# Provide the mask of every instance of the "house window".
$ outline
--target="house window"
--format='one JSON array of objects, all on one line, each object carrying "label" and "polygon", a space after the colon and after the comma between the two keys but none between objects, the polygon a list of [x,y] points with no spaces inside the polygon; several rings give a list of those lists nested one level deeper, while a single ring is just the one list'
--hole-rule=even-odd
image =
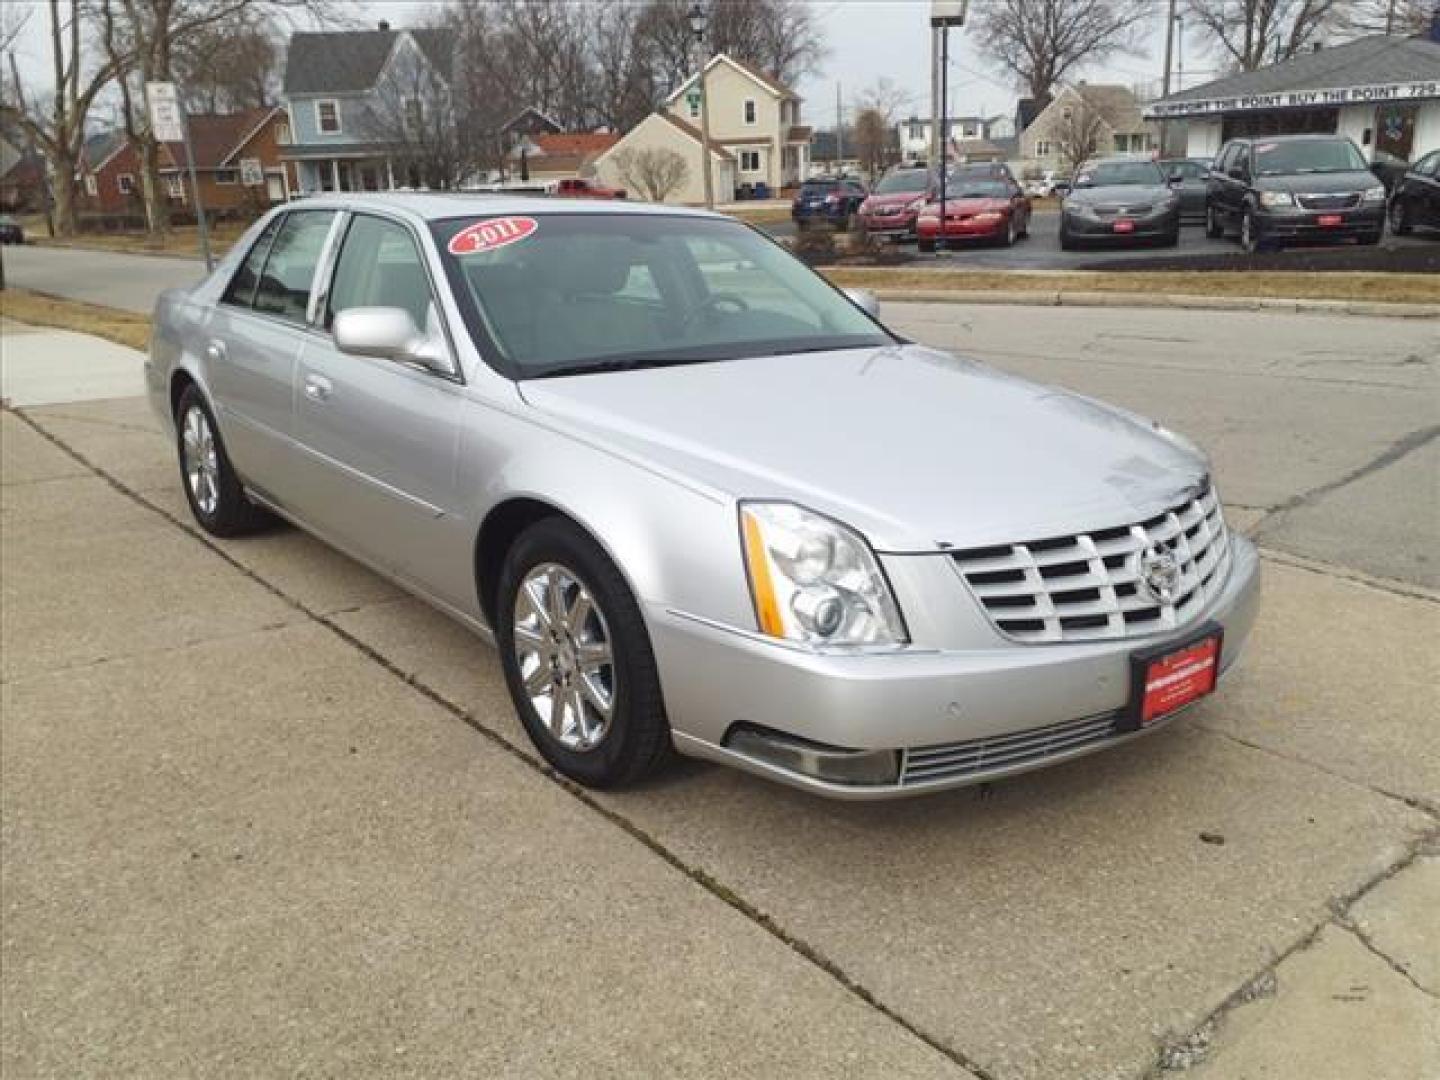
[{"label": "house window", "polygon": [[1115,148],[1117,152],[1144,152],[1151,149],[1150,137],[1148,133],[1140,132],[1138,133],[1117,133],[1114,137]]},{"label": "house window", "polygon": [[215,170],[214,179],[217,185],[233,185],[237,183],[238,177],[237,171],[232,169]]},{"label": "house window", "polygon": [[291,141],[291,130],[288,122],[281,122],[276,126],[275,133],[275,143],[278,145],[288,145]]},{"label": "house window", "polygon": [[338,103],[334,100],[323,100],[315,102],[317,127],[321,133],[330,134],[338,134],[342,131]]},{"label": "house window", "polygon": [[748,173],[755,173],[761,171],[760,158],[760,152],[753,150],[744,150],[740,152],[740,171]]},{"label": "house window", "polygon": [[757,121],[757,108],[755,100],[747,99],[744,103],[743,112],[745,125],[754,125]]},{"label": "house window", "polygon": [[423,103],[418,97],[410,97],[405,103],[407,129],[412,132],[418,132],[423,126],[423,120],[424,116]]},{"label": "house window", "polygon": [[86,174],[84,181],[85,190],[87,195],[93,197],[98,195],[98,185],[94,174]]},{"label": "house window", "polygon": [[688,116],[693,120],[699,119],[701,112],[701,103],[699,97],[692,93],[687,98]]},{"label": "house window", "polygon": [[184,185],[182,179],[179,174],[173,174],[166,177],[166,185],[169,198],[183,201],[184,197]]},{"label": "house window", "polygon": [[1053,149],[1052,144],[1049,140],[1038,140],[1035,146],[1035,152],[1036,156],[1041,158],[1050,157]]},{"label": "house window", "polygon": [[134,180],[134,175],[126,173],[117,175],[117,187],[120,194],[125,195],[129,195],[133,194],[135,189]]}]

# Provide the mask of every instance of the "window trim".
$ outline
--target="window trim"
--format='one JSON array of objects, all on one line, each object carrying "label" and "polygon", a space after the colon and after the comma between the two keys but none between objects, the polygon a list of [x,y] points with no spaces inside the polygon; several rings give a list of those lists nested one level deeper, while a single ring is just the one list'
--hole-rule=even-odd
[{"label": "window trim", "polygon": [[134,194],[135,188],[135,175],[132,173],[119,173],[116,177],[117,191],[122,195],[128,196]]},{"label": "window trim", "polygon": [[84,186],[85,194],[89,197],[98,197],[98,185],[95,173],[91,172],[86,172],[84,180]]},{"label": "window trim", "polygon": [[[254,242],[237,263],[234,271],[219,294],[217,305],[231,310],[247,312],[253,315],[262,315],[253,308],[255,294],[269,256],[269,246],[273,246],[274,239],[279,234],[290,211],[283,211],[262,226]],[[243,304],[226,299],[237,277],[261,243],[266,242],[266,236],[272,224],[276,226],[274,232],[270,234],[265,256],[260,265],[261,273],[257,275],[249,300]]]},{"label": "window trim", "polygon": [[[274,235],[257,279],[256,288],[247,307],[237,309],[249,314],[295,330],[314,331],[313,312],[321,270],[324,266],[334,240],[336,229],[347,213],[344,208],[332,206],[315,206],[292,210],[287,210],[277,215],[282,220]],[[267,311],[259,310],[254,306],[260,283],[264,278],[273,250],[274,240],[282,234],[290,219],[298,215],[312,213],[332,214],[334,218],[321,249],[314,273],[311,280],[305,315],[298,321]]]},{"label": "window trim", "polygon": [[[214,181],[217,186],[233,186],[239,183],[239,175],[238,170],[232,169],[216,169],[213,174]],[[222,179],[222,175],[231,177],[228,179]]]},{"label": "window trim", "polygon": [[754,126],[758,124],[758,103],[756,99],[752,98],[748,98],[744,100],[742,107],[742,117],[743,121],[746,126]]},{"label": "window trim", "polygon": [[[760,154],[760,150],[751,150],[741,149],[739,153],[738,171],[742,173],[751,174],[760,174],[764,171],[761,164]],[[755,161],[755,168],[747,168],[745,164],[747,156],[753,156]]]},{"label": "window trim", "polygon": [[[314,101],[314,111],[317,133],[324,135],[338,135],[344,133],[339,100],[335,98],[321,98]],[[334,111],[334,130],[327,130],[322,113],[322,107],[329,105]]]}]

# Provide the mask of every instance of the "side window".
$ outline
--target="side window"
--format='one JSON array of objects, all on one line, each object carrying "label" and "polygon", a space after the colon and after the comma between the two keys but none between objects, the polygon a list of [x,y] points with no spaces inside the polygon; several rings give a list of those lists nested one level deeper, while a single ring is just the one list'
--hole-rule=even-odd
[{"label": "side window", "polygon": [[410,313],[417,327],[426,328],[429,321],[432,298],[428,276],[412,235],[404,226],[382,218],[361,214],[354,218],[348,228],[331,284],[326,324],[330,325],[334,314],[349,308],[378,306],[403,308]]},{"label": "side window", "polygon": [[255,294],[254,309],[294,322],[304,323],[317,266],[334,217],[333,211],[300,211],[288,214],[280,231],[273,243]]},{"label": "side window", "polygon": [[1435,176],[1440,175],[1440,150],[1425,156],[1414,167],[1414,171],[1423,176]]},{"label": "side window", "polygon": [[275,236],[283,220],[283,215],[277,215],[266,227],[253,245],[222,297],[222,302],[249,308],[252,303],[258,281]]},{"label": "side window", "polygon": [[1235,149],[1234,144],[1227,144],[1221,151],[1214,164],[1214,170],[1219,173],[1225,173],[1228,169],[1234,154]]}]

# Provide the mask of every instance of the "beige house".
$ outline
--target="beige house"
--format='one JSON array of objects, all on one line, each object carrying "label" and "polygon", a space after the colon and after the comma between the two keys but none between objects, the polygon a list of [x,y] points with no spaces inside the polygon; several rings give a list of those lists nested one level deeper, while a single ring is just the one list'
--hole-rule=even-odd
[{"label": "beige house", "polygon": [[667,201],[703,202],[703,175],[699,170],[701,109],[708,106],[716,202],[730,202],[741,185],[765,184],[777,197],[783,188],[798,184],[809,174],[811,129],[800,124],[801,99],[792,90],[754,68],[721,53],[712,58],[704,69],[704,97],[695,92],[699,75],[691,75],[665,102],[661,111],[638,125],[596,163],[598,173],[604,182],[635,188],[619,180],[614,168],[614,157],[625,150],[664,146],[684,154],[690,166],[688,181],[683,190],[668,197]]},{"label": "beige house", "polygon": [[1020,136],[1020,155],[1027,167],[1063,171],[1078,163],[1075,158],[1115,154],[1153,154],[1160,146],[1158,128],[1143,119],[1139,101],[1128,88],[1116,85],[1080,84],[1063,88]]},{"label": "beige house", "polygon": [[[656,112],[647,117],[594,162],[594,175],[602,184],[626,189],[631,199],[647,200],[649,196],[637,171],[642,166],[636,161],[626,161],[651,152],[672,153],[686,165],[676,187],[663,195],[662,202],[687,204],[704,204],[704,181],[700,166],[702,151],[701,135],[698,129],[664,112]],[[736,186],[734,154],[712,141],[710,158],[713,188],[717,202],[729,201]]]}]

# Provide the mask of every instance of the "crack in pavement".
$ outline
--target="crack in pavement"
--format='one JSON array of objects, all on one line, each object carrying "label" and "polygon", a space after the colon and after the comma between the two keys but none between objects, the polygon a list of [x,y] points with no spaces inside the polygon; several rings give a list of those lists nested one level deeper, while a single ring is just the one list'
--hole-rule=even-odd
[{"label": "crack in pavement", "polygon": [[1440,604],[1440,594],[1423,586],[1388,578],[1381,578],[1348,568],[1318,561],[1303,555],[1277,548],[1256,545],[1263,558],[1291,568],[1322,576],[1350,582],[1405,598]]},{"label": "crack in pavement", "polygon": [[[1277,983],[1277,970],[1289,958],[1311,947],[1325,928],[1332,925],[1344,930],[1352,930],[1345,922],[1355,904],[1370,892],[1410,867],[1440,840],[1440,820],[1410,843],[1403,855],[1353,890],[1330,901],[1331,917],[1322,920],[1277,954],[1257,972],[1247,979],[1187,1033],[1168,1040],[1162,1045],[1155,1061],[1140,1080],[1160,1080],[1178,1068],[1189,1068],[1207,1057],[1231,1012],[1265,995],[1263,989]],[[1183,1065],[1169,1064],[1176,1059],[1185,1060]],[[1388,958],[1377,952],[1381,959],[1389,964]],[[1199,1048],[1187,1054],[1187,1048]]]},{"label": "crack in pavement", "polygon": [[1440,424],[1414,431],[1398,439],[1373,459],[1340,477],[1297,494],[1274,507],[1254,526],[1254,534],[1258,537],[1287,514],[1297,509],[1315,504],[1318,500],[1395,463],[1412,452],[1423,447],[1440,435]]},{"label": "crack in pavement", "polygon": [[133,502],[161,517],[255,583],[331,633],[454,718],[462,722],[535,773],[556,785],[596,814],[650,850],[657,857],[836,982],[845,991],[978,1080],[998,1080],[996,1074],[895,1010],[813,945],[786,930],[774,918],[744,899],[702,868],[690,865],[668,846],[623,815],[599,802],[590,792],[529,755],[506,736],[357,637],[324,614],[315,611],[223,550],[201,531],[124,484],[119,478],[99,467],[20,408],[8,409],[40,435]]},{"label": "crack in pavement", "polygon": [[1337,925],[1351,933],[1363,946],[1420,992],[1430,998],[1440,1002],[1440,992],[1434,991],[1420,983],[1406,967],[1391,957],[1376,945],[1369,935],[1346,913],[1337,914],[1336,921]]}]

